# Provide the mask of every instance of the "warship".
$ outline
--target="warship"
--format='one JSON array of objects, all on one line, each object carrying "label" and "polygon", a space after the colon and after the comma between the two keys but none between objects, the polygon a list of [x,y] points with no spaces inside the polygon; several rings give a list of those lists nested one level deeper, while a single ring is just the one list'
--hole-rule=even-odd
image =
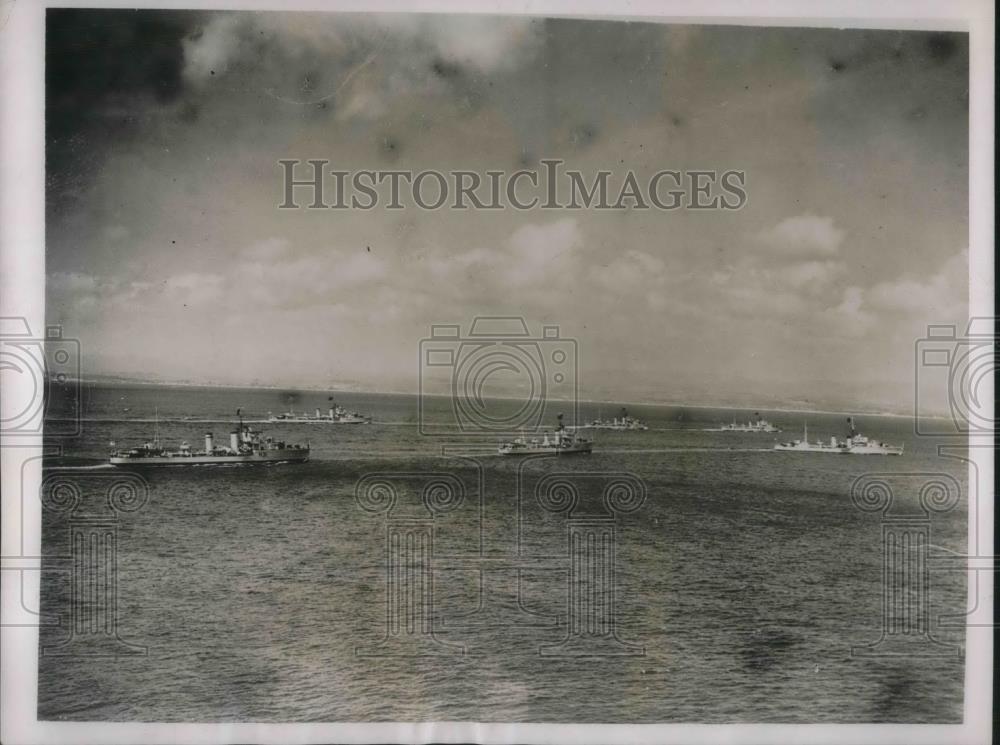
[{"label": "warship", "polygon": [[277,415],[268,412],[268,421],[274,423],[311,423],[334,424],[370,424],[372,419],[357,412],[349,412],[335,403],[331,397],[329,410],[323,415],[318,407],[313,414],[297,413],[291,410]]},{"label": "warship", "polygon": [[648,430],[648,426],[639,419],[629,416],[625,407],[621,408],[621,416],[608,420],[599,417],[586,425],[586,428],[622,431],[630,430],[633,431],[643,431]]},{"label": "warship", "polygon": [[558,455],[581,454],[588,454],[592,452],[592,440],[578,436],[573,429],[566,428],[562,422],[562,414],[558,416],[558,425],[553,433],[543,433],[541,438],[537,437],[529,438],[523,435],[509,441],[501,442],[498,447],[498,454],[502,456],[539,454],[546,453]]},{"label": "warship", "polygon": [[745,423],[737,423],[734,417],[733,423],[705,430],[709,432],[730,432],[753,433],[776,433],[782,431],[769,421],[761,417],[759,413],[755,413],[754,419]]},{"label": "warship", "polygon": [[807,424],[804,424],[803,438],[795,441],[775,444],[774,449],[779,451],[814,452],[841,454],[868,455],[903,455],[903,446],[890,445],[883,442],[873,440],[856,432],[853,417],[848,417],[849,434],[846,439],[838,440],[836,436],[831,436],[829,442],[809,442]]},{"label": "warship", "polygon": [[228,446],[216,446],[212,432],[205,433],[203,450],[195,450],[185,441],[175,450],[169,450],[160,444],[158,434],[154,435],[153,440],[136,447],[111,450],[109,461],[113,466],[183,466],[251,463],[302,463],[309,459],[310,445],[290,444],[267,437],[243,424],[242,411],[238,409],[239,426],[231,432]]}]

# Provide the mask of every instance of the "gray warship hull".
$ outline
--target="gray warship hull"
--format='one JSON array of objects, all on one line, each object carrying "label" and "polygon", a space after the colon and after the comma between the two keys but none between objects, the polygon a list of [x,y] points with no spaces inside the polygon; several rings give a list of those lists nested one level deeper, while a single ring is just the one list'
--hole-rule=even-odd
[{"label": "gray warship hull", "polygon": [[123,466],[182,466],[215,465],[250,463],[299,463],[309,461],[309,450],[304,448],[294,448],[263,451],[245,454],[228,454],[210,455],[204,454],[149,456],[113,456],[109,459],[110,465]]}]

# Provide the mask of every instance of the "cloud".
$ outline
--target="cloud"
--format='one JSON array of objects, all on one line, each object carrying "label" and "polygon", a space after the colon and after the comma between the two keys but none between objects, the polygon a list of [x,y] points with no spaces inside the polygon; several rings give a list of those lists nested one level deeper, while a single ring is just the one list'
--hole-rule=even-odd
[{"label": "cloud", "polygon": [[566,273],[579,266],[579,258],[574,255],[582,243],[582,235],[576,218],[563,218],[547,224],[526,224],[516,229],[509,239],[504,262],[506,274],[510,281],[534,284],[541,282],[560,281]]},{"label": "cloud", "polygon": [[339,120],[372,120],[386,115],[393,103],[414,96],[441,96],[459,92],[468,77],[510,71],[530,63],[541,45],[543,25],[536,19],[461,15],[433,16],[418,14],[401,15],[279,14],[218,13],[197,32],[183,40],[183,78],[201,89],[231,70],[254,75],[256,84],[279,100],[294,104],[329,104]]},{"label": "cloud", "polygon": [[98,283],[96,278],[89,274],[78,272],[58,272],[50,275],[47,279],[47,289],[56,293],[70,293],[83,294],[98,291]]},{"label": "cloud", "polygon": [[775,275],[782,285],[793,288],[818,289],[826,286],[837,278],[845,274],[846,270],[845,264],[840,261],[828,261],[809,260],[795,262],[780,267],[775,271]]},{"label": "cloud", "polygon": [[850,273],[846,259],[839,254],[845,231],[837,226],[832,218],[804,215],[783,219],[773,226],[758,233],[753,244],[735,256],[728,264],[711,271],[702,282],[695,299],[720,313],[738,313],[742,316],[794,319],[835,302],[841,291],[840,284]]},{"label": "cloud", "polygon": [[793,318],[809,312],[809,304],[803,294],[795,291],[752,281],[744,281],[730,284],[716,302],[706,307],[720,309],[727,315],[737,314],[743,320],[758,317]]},{"label": "cloud", "polygon": [[439,55],[446,60],[486,73],[513,68],[528,62],[538,49],[541,37],[541,23],[533,19],[491,17],[487,16],[451,16],[444,19],[427,20],[420,34],[425,33]]},{"label": "cloud", "polygon": [[273,261],[287,257],[290,253],[290,244],[288,239],[272,237],[257,242],[245,248],[242,252],[242,256],[245,260],[262,262]]},{"label": "cloud", "polygon": [[666,277],[666,264],[663,260],[637,249],[630,249],[615,257],[607,265],[596,265],[591,268],[589,273],[592,280],[605,291],[616,292],[626,291],[631,294],[636,293],[644,294],[652,305],[662,307],[666,304],[659,292]]},{"label": "cloud", "polygon": [[905,329],[907,334],[916,334],[920,329],[932,324],[963,323],[968,315],[968,251],[964,250],[946,260],[935,274],[924,280],[904,276],[894,280],[879,282],[868,288],[852,285],[845,289],[839,303],[822,317],[830,321],[830,332],[839,336],[856,337],[866,336],[881,326],[886,328]]},{"label": "cloud", "polygon": [[810,215],[804,215],[786,218],[771,228],[761,232],[758,237],[763,244],[778,253],[802,257],[815,256],[835,256],[839,250],[846,233],[835,225],[833,218]]},{"label": "cloud", "polygon": [[576,218],[563,218],[547,223],[528,223],[516,228],[510,236],[499,245],[491,247],[480,246],[456,253],[435,254],[425,264],[430,275],[426,286],[436,286],[439,292],[448,287],[453,294],[465,295],[468,301],[483,301],[485,289],[491,294],[503,295],[509,300],[526,297],[521,294],[529,291],[537,294],[537,288],[541,285],[564,288],[571,285],[584,266],[583,257],[579,254],[584,242],[581,230]]},{"label": "cloud", "polygon": [[367,292],[389,273],[389,264],[363,249],[329,247],[319,253],[296,256],[293,247],[279,239],[268,239],[247,249],[244,260],[236,266],[226,293],[230,295],[242,295],[250,298],[262,308],[300,308],[335,305],[355,294]]},{"label": "cloud", "polygon": [[[867,374],[851,384],[866,390],[871,369],[888,378],[912,361],[891,346],[924,317],[947,315],[964,301],[960,284],[937,277],[943,260],[967,235],[966,54],[932,70],[913,58],[891,54],[909,33],[685,26],[508,17],[307,13],[115,13],[115,23],[65,22],[52,60],[70,60],[52,92],[60,126],[47,128],[53,196],[47,243],[52,318],[80,321],[93,348],[108,349],[130,364],[145,355],[153,369],[188,365],[192,377],[214,376],[210,355],[241,357],[260,379],[306,379],[332,366],[350,367],[375,388],[412,371],[413,344],[431,323],[458,322],[490,312],[561,324],[594,352],[587,363],[609,368],[589,375],[620,395],[642,392],[635,381],[646,376],[659,396],[680,376],[696,377],[710,398],[732,385],[786,396],[786,379],[816,391],[834,358]],[[279,158],[328,157],[337,168],[485,169],[527,167],[546,155],[571,158],[573,169],[690,168],[725,162],[750,174],[751,207],[733,214],[645,211],[281,211],[274,209],[280,187]],[[135,44],[103,46],[89,27],[128,29],[141,22]],[[270,370],[248,350],[265,335],[287,355]],[[98,48],[115,61],[99,76],[79,50]],[[181,334],[191,349],[183,361],[160,340]],[[878,61],[878,76],[850,50],[862,41]]]},{"label": "cloud", "polygon": [[955,319],[956,314],[968,315],[962,311],[967,307],[969,258],[967,249],[946,261],[937,273],[926,279],[903,277],[893,281],[881,282],[873,286],[866,294],[866,302],[875,312],[904,314],[922,318],[934,315],[941,315],[939,321],[929,317],[928,322],[949,322]]},{"label": "cloud", "polygon": [[832,308],[822,317],[826,319],[829,332],[838,337],[858,338],[867,336],[877,320],[876,315],[866,308],[865,290],[857,286],[846,287],[838,304]]},{"label": "cloud", "polygon": [[217,300],[223,290],[226,280],[223,276],[216,274],[191,272],[168,277],[162,284],[163,294],[168,302],[192,306],[201,306]]},{"label": "cloud", "polygon": [[228,68],[230,61],[236,56],[241,40],[239,30],[244,21],[240,14],[217,14],[202,28],[201,32],[194,36],[185,38],[182,43],[184,57],[183,76],[189,82],[199,83],[215,75],[224,73]]}]

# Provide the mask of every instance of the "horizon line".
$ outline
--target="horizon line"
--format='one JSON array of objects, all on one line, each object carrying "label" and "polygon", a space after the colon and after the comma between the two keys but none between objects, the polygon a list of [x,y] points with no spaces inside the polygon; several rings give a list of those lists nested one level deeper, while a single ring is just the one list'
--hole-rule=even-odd
[{"label": "horizon line", "polygon": [[[329,387],[303,386],[283,386],[270,384],[162,381],[137,379],[129,376],[109,373],[97,375],[119,380],[82,377],[68,380],[86,384],[106,384],[123,383],[136,385],[193,388],[229,388],[255,390],[288,390],[312,393],[328,393],[390,395],[441,398],[450,398],[450,393],[422,393],[418,391],[383,390],[362,389],[346,390]],[[695,403],[673,400],[616,400],[576,398],[576,403],[593,404],[648,406],[670,406],[700,409],[723,409],[745,411],[762,410],[783,413],[880,416],[906,419],[915,417],[914,412],[904,413],[888,410],[854,409],[825,409],[791,408],[784,406],[753,406],[718,403]],[[497,395],[487,397],[498,401],[517,400],[522,397]],[[948,420],[949,416],[945,414],[934,414],[927,418]],[[549,400],[571,402],[572,399],[556,398]]]}]

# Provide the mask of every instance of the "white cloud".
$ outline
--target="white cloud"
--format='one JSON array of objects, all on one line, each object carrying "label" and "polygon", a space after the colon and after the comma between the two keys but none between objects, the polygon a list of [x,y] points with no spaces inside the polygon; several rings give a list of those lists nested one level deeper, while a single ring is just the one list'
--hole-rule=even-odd
[{"label": "white cloud", "polygon": [[183,74],[188,81],[197,83],[226,71],[230,62],[237,54],[240,43],[239,28],[241,24],[241,16],[237,14],[219,14],[212,18],[197,36],[183,40],[184,63]]},{"label": "white cloud", "polygon": [[794,288],[818,288],[826,285],[845,273],[846,268],[842,261],[827,261],[807,260],[809,261],[794,262],[778,268],[775,273],[776,278],[784,285]]},{"label": "white cloud", "polygon": [[952,321],[956,314],[965,315],[961,309],[967,308],[968,276],[968,251],[966,250],[946,261],[935,275],[923,280],[905,277],[893,281],[877,283],[867,294],[867,302],[874,309],[881,312],[908,314],[921,317],[941,314],[940,322]]},{"label": "white cloud", "polygon": [[[809,311],[809,306],[804,296],[800,293],[753,282],[736,282],[727,287],[724,295],[717,300],[714,306],[720,308],[726,308],[730,313],[734,312],[746,317],[762,316],[795,317]],[[705,303],[707,308],[713,308],[712,304]]]},{"label": "white cloud", "polygon": [[944,262],[938,272],[924,281],[903,276],[896,280],[880,282],[868,288],[853,285],[845,289],[839,303],[828,311],[824,317],[831,321],[831,330],[842,336],[855,337],[864,336],[879,326],[903,330],[908,334],[915,333],[929,324],[960,323],[968,316],[967,286],[968,280],[968,251],[963,251]]},{"label": "white cloud", "polygon": [[128,228],[119,224],[110,224],[104,230],[104,234],[108,240],[113,242],[122,241],[130,235],[130,232]]},{"label": "white cloud", "polygon": [[454,290],[463,288],[473,296],[481,292],[483,279],[489,278],[489,283],[494,290],[499,289],[509,294],[543,284],[555,287],[570,285],[585,263],[579,254],[583,243],[581,231],[575,218],[564,218],[548,223],[530,223],[518,227],[504,243],[494,248],[476,247],[457,253],[435,254],[423,263],[438,287],[449,286]]},{"label": "white cloud", "polygon": [[168,302],[179,303],[189,306],[202,306],[220,299],[224,286],[225,278],[220,275],[207,273],[196,273],[192,272],[172,276],[167,278],[162,284],[163,294]]},{"label": "white cloud", "polygon": [[437,51],[444,59],[468,66],[480,72],[489,72],[502,69],[510,69],[525,63],[536,50],[540,36],[541,24],[530,19],[489,17],[485,16],[455,16],[428,21],[426,29]]},{"label": "white cloud", "polygon": [[877,320],[875,315],[865,307],[865,292],[863,288],[855,286],[845,288],[839,303],[820,317],[826,320],[829,331],[824,328],[824,333],[829,333],[837,337],[858,338],[866,336]]},{"label": "white cloud", "polygon": [[334,15],[301,13],[296,15],[227,13],[214,16],[198,34],[183,41],[185,80],[202,85],[242,62],[258,65],[271,55],[278,71],[271,82],[285,86],[299,68],[306,73],[320,65],[324,88],[304,94],[301,90],[283,92],[268,84],[263,88],[276,97],[298,103],[334,101],[338,119],[372,119],[386,115],[393,101],[408,96],[442,94],[450,90],[446,81],[434,72],[439,63],[473,74],[511,70],[530,62],[540,45],[543,25],[530,18],[505,18],[469,15],[428,16],[419,14]]},{"label": "white cloud", "polygon": [[47,280],[47,285],[49,290],[59,293],[67,293],[82,294],[96,291],[98,287],[98,280],[93,276],[85,273],[73,272],[61,272],[50,275]]},{"label": "white cloud", "polygon": [[662,283],[666,278],[666,265],[664,261],[643,251],[630,249],[616,256],[607,265],[594,265],[590,270],[590,279],[608,291],[635,293],[646,293],[652,305],[663,308],[664,302],[658,292]]},{"label": "white cloud", "polygon": [[563,218],[547,224],[526,224],[516,229],[509,240],[503,261],[506,276],[513,282],[535,283],[560,280],[569,272],[580,265],[579,258],[574,255],[582,243],[582,236],[576,218]]},{"label": "white cloud", "polygon": [[272,261],[288,256],[290,249],[290,243],[285,239],[272,237],[257,242],[248,247],[243,253],[244,257],[251,260],[260,261]]},{"label": "white cloud", "polygon": [[846,233],[835,225],[833,218],[810,215],[803,215],[787,218],[758,235],[759,240],[766,246],[779,253],[802,257],[819,256],[833,256],[837,254]]},{"label": "white cloud", "polygon": [[280,242],[263,242],[241,263],[232,279],[231,292],[243,294],[266,307],[297,308],[313,306],[332,305],[340,301],[349,293],[367,291],[373,288],[390,271],[387,263],[364,250],[329,248],[321,253],[295,258],[289,247]]}]

